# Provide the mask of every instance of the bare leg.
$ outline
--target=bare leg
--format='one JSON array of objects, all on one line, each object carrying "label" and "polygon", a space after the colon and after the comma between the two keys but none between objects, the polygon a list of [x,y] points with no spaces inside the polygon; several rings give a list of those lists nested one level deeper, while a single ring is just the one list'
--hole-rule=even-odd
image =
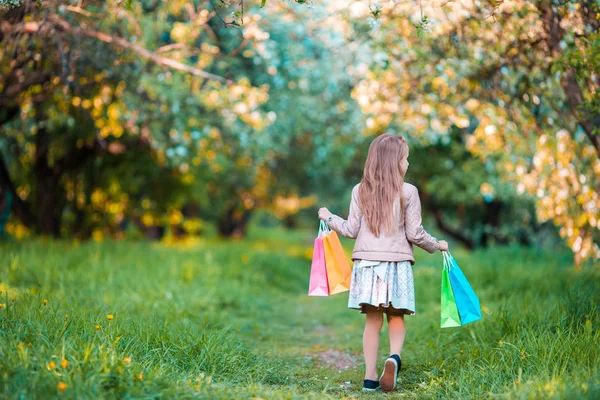
[{"label": "bare leg", "polygon": [[383,322],[383,312],[375,309],[372,310],[368,309],[366,316],[366,323],[363,338],[363,348],[366,368],[365,379],[374,380],[378,380],[377,367],[377,361],[379,342],[379,337]]},{"label": "bare leg", "polygon": [[401,316],[396,315],[392,316],[388,315],[388,326],[390,346],[390,355],[396,354],[400,355],[401,353],[406,333],[406,328],[403,315]]}]

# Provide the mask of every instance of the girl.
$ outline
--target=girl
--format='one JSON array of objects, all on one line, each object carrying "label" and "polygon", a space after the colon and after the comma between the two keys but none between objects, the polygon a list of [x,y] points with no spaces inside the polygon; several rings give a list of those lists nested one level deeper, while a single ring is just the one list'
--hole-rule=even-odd
[{"label": "girl", "polygon": [[[415,300],[412,267],[414,263],[413,243],[431,253],[449,250],[446,241],[439,241],[427,233],[422,227],[420,198],[416,187],[403,181],[409,165],[407,160],[409,154],[407,142],[402,137],[384,134],[375,139],[370,147],[361,183],[353,188],[348,220],[333,214],[326,208],[319,209],[319,218],[327,222],[330,228],[342,235],[356,240],[352,258],[354,262],[348,307],[359,310],[367,315],[363,339],[363,347],[366,369],[363,391],[376,391],[380,386],[383,391],[392,391],[395,387],[397,376],[401,368],[400,356],[406,332],[404,316],[415,314]],[[387,316],[391,356],[385,362],[382,376],[378,379],[376,363],[384,312]]]}]

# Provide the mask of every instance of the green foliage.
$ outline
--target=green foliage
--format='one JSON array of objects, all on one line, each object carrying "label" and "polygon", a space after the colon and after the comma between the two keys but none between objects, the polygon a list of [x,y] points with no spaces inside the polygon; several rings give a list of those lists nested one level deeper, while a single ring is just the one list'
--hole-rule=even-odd
[{"label": "green foliage", "polygon": [[[347,308],[346,294],[326,298],[306,296],[313,232],[288,234],[279,230],[251,229],[248,242],[221,242],[210,239],[175,247],[132,241],[93,243],[42,241],[0,244],[2,298],[0,312],[2,392],[6,398],[58,396],[58,382],[65,382],[64,398],[132,397],[231,398],[232,389],[238,398],[256,397],[269,398],[385,398],[384,394],[363,395],[360,391],[363,376],[360,338],[365,317]],[[505,248],[471,253],[455,252],[455,257],[481,299],[484,319],[466,327],[450,330],[439,330],[439,291],[442,257],[418,252],[414,269],[418,315],[407,318],[408,334],[404,349],[399,393],[410,398],[480,398],[499,395],[514,398],[595,398],[600,391],[600,372],[598,368],[600,325],[597,269],[572,270],[570,253]],[[329,353],[351,361],[349,369],[324,362]],[[387,355],[387,340],[381,340],[381,356]]]},{"label": "green foliage", "polygon": [[[438,224],[454,235],[467,234],[466,244],[526,242],[542,221],[553,221],[580,261],[598,253],[597,177],[598,160],[588,140],[596,141],[598,56],[597,7],[586,8],[576,1],[555,5],[525,3],[512,6],[488,0],[466,5],[448,2],[442,10],[424,9],[421,1],[400,4],[354,3],[341,11],[331,4],[311,4],[312,8],[269,3],[270,7],[244,14],[244,2],[131,2],[87,2],[80,8],[47,3],[41,8],[2,11],[5,18],[0,55],[0,154],[15,189],[17,217],[35,232],[56,235],[121,237],[130,220],[146,232],[163,232],[170,227],[184,232],[186,219],[214,221],[223,235],[243,236],[250,216],[256,209],[268,209],[292,227],[294,214],[318,201],[339,211],[346,208],[350,187],[359,181],[371,136],[387,130],[409,136],[415,159],[410,178],[424,193]],[[539,19],[543,14],[563,20],[565,27],[544,36],[549,19]],[[237,29],[220,17],[231,13]],[[444,23],[438,17],[442,11],[453,15]],[[586,21],[580,32],[578,15]],[[567,83],[581,91],[566,91]],[[493,218],[499,206],[501,218]]]},{"label": "green foliage", "polygon": [[421,38],[425,35],[431,31],[431,23],[427,16],[428,15],[423,15],[418,23],[414,24],[415,29],[416,27],[417,36]]},{"label": "green foliage", "polygon": [[[595,76],[600,75],[600,31],[595,31],[588,36],[582,39],[580,45],[576,45],[573,41],[569,41],[568,46],[564,54],[556,60],[553,66],[554,72],[559,71],[565,73],[572,69],[576,75],[577,81],[582,82],[593,82]],[[584,103],[579,107],[583,112],[589,115],[600,115],[600,96],[591,94],[586,97]],[[600,134],[599,126],[595,126],[592,134],[596,135]],[[600,10],[600,5],[595,5],[596,11]]]},{"label": "green foliage", "polygon": [[[447,137],[432,143],[421,143],[417,141],[411,146],[410,153],[411,164],[409,169],[407,181],[418,183],[424,210],[424,216],[429,219],[437,214],[442,223],[470,241],[473,247],[519,242],[523,244],[541,244],[540,225],[535,216],[535,209],[531,198],[517,195],[512,184],[503,181],[497,171],[493,159],[482,161],[469,154],[465,142],[469,132],[454,128]],[[439,235],[446,236],[449,232],[444,232]],[[554,235],[555,243],[559,237]]]},{"label": "green foliage", "polygon": [[[170,210],[193,206],[203,218],[218,222],[224,234],[243,234],[246,216],[256,208],[273,206],[274,198],[312,194],[328,172],[332,161],[343,167],[350,160],[361,113],[350,98],[351,78],[344,70],[354,53],[331,50],[329,43],[343,43],[346,39],[336,30],[323,29],[322,38],[293,24],[283,22],[283,18],[297,19],[297,15],[285,10],[269,11],[268,18],[250,17],[242,29],[229,29],[207,8],[185,7],[185,2],[159,4],[155,7],[134,6],[126,23],[105,4],[92,3],[89,9],[102,17],[89,29],[122,31],[121,36],[135,35],[137,43],[160,54],[235,81],[230,85],[203,80],[140,61],[135,54],[94,39],[64,35],[58,51],[42,54],[41,49],[58,45],[42,35],[11,44],[37,53],[35,57],[46,60],[41,66],[51,78],[45,86],[37,85],[11,100],[11,106],[28,112],[2,122],[3,135],[0,146],[17,190],[36,215],[48,213],[40,209],[36,196],[41,171],[55,171],[55,219],[50,230],[30,223],[30,227],[40,232],[64,231],[84,237],[99,229],[116,233],[121,222],[131,218],[161,225],[162,215]],[[48,169],[35,167],[40,136],[48,139]],[[81,23],[80,15],[49,7],[48,12],[63,16],[68,24],[75,26]],[[58,168],[60,158],[79,160],[69,171]],[[67,63],[60,50],[67,46],[78,49]],[[11,54],[0,53],[2,67],[9,73]],[[50,94],[40,102],[30,96],[42,90]],[[307,153],[297,153],[294,146],[318,153],[317,157],[306,157]],[[26,64],[23,74],[35,74],[39,67]],[[91,203],[94,192],[98,199],[111,199],[104,205]],[[343,126],[338,137],[329,142],[324,137],[333,138],[335,126]],[[323,15],[327,10],[314,7],[312,15]],[[77,157],[82,148],[90,149],[81,160]],[[314,177],[305,177],[314,170],[318,171]],[[38,11],[31,18],[42,17]]]},{"label": "green foliage", "polygon": [[20,6],[22,2],[22,0],[0,0],[0,6],[4,8],[8,9]]},{"label": "green foliage", "polygon": [[[464,130],[464,147],[486,167],[486,180],[477,179],[467,171],[461,172],[474,178],[467,188],[471,192],[484,182],[491,184],[495,192],[503,192],[510,184],[518,195],[535,199],[535,213],[538,221],[555,223],[561,236],[574,253],[577,265],[586,259],[600,258],[598,227],[600,204],[598,193],[600,162],[600,138],[597,134],[600,118],[598,70],[600,63],[598,58],[599,6],[597,1],[577,2],[524,2],[510,3],[487,0],[468,4],[447,2],[442,9],[428,8],[427,14],[437,25],[428,35],[421,35],[426,21],[422,10],[416,38],[408,26],[414,7],[385,6],[380,14],[381,30],[375,34],[368,34],[374,53],[382,55],[372,60],[369,74],[356,87],[354,93],[364,112],[369,115],[369,131],[377,134],[389,130],[408,135],[425,144],[434,143],[436,137],[448,140],[455,130]],[[364,33],[355,28],[356,35]]]}]

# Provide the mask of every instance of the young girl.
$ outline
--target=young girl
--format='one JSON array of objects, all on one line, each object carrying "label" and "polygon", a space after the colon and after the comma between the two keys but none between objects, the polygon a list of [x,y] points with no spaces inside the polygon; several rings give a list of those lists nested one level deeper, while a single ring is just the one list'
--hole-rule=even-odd
[{"label": "young girl", "polygon": [[[448,250],[448,244],[429,235],[422,227],[421,206],[417,188],[403,181],[409,165],[407,160],[409,154],[407,142],[402,137],[384,134],[375,139],[370,147],[361,183],[353,188],[348,220],[333,214],[326,208],[319,209],[319,218],[327,222],[330,228],[342,235],[356,240],[352,257],[354,264],[349,299],[349,308],[357,309],[366,314],[366,322],[363,338],[363,347],[366,369],[363,391],[374,391],[380,387],[384,391],[392,391],[395,387],[397,376],[401,368],[400,356],[406,332],[404,316],[415,314],[415,297],[412,267],[414,263],[413,243],[431,253]],[[385,362],[383,372],[379,380],[376,365],[380,334],[384,312],[387,316],[391,356]]]}]

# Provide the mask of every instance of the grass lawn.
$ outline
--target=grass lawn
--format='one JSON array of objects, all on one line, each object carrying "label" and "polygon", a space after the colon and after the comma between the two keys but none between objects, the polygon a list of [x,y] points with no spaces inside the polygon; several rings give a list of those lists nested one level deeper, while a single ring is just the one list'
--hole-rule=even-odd
[{"label": "grass lawn", "polygon": [[[408,333],[403,354],[404,369],[399,389],[390,395],[361,393],[363,375],[361,341],[364,316],[346,308],[347,293],[326,298],[306,296],[312,246],[311,232],[253,231],[249,240],[228,242],[204,240],[174,245],[129,241],[94,243],[35,240],[0,244],[0,399],[56,398],[315,398],[431,398],[600,399],[600,269],[597,265],[575,272],[570,254],[511,247],[470,253],[453,252],[480,298],[484,319],[463,328],[439,329],[441,256],[418,252],[414,270],[417,293],[417,316],[407,318]],[[380,353],[382,363],[387,355],[387,331],[383,328]]]}]

